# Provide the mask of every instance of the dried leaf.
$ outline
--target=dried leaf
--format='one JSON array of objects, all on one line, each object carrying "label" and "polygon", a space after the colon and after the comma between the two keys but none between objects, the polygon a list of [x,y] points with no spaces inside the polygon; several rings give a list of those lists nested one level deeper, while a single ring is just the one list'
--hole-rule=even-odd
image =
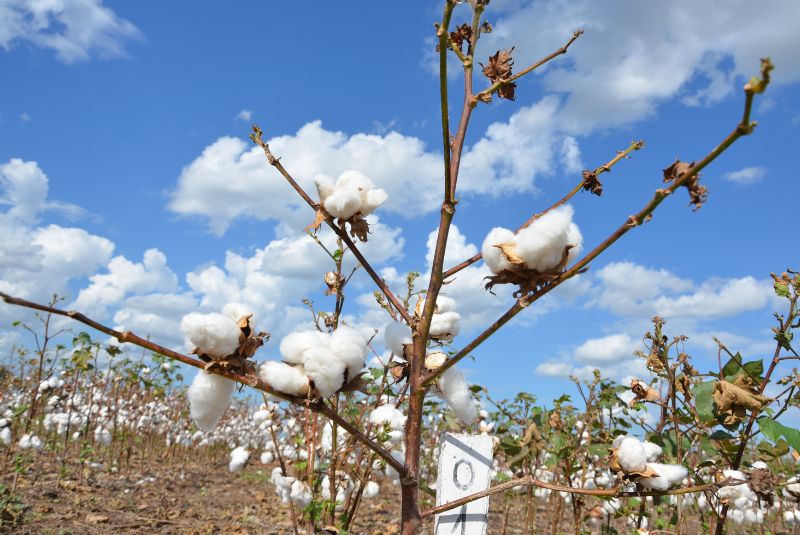
[{"label": "dried leaf", "polygon": [[454,47],[456,47],[463,52],[463,43],[465,42],[469,43],[472,36],[472,29],[470,25],[465,23],[456,28],[456,30],[450,33],[450,38]]},{"label": "dried leaf", "polygon": [[322,223],[327,219],[328,215],[324,208],[321,206],[319,206],[316,212],[314,221],[309,225],[305,229],[306,231],[311,230],[315,231],[319,229]]},{"label": "dried leaf", "polygon": [[655,402],[660,401],[660,393],[655,389],[651,387],[644,382],[638,379],[633,379],[631,382],[631,389],[636,397],[629,402],[632,407],[635,403],[643,401],[648,402]]},{"label": "dried leaf", "polygon": [[504,243],[502,244],[494,245],[494,247],[499,248],[505,256],[507,261],[511,264],[516,266],[520,265],[524,265],[524,261],[517,253],[515,244],[511,243]]},{"label": "dried leaf", "polygon": [[646,364],[647,368],[654,372],[663,371],[664,369],[664,365],[657,351],[654,348],[647,356]]},{"label": "dried leaf", "polygon": [[772,400],[741,386],[723,380],[715,382],[712,394],[713,399],[717,406],[718,412],[725,416],[724,425],[731,425],[740,422],[747,410],[755,411],[759,411]]},{"label": "dried leaf", "polygon": [[640,478],[638,477],[646,478],[659,477],[658,473],[648,466],[642,471],[625,471],[621,466],[619,462],[617,449],[611,448],[611,453],[609,459],[609,468],[616,473],[622,473],[629,478]]},{"label": "dried leaf", "polygon": [[749,488],[759,497],[759,502],[764,501],[768,507],[772,507],[774,502],[774,488],[778,481],[776,477],[767,469],[752,469],[748,483]]},{"label": "dried leaf", "polygon": [[687,375],[683,374],[675,378],[675,387],[676,391],[681,392],[686,399],[692,399],[691,383],[691,379]]},{"label": "dried leaf", "polygon": [[589,191],[593,194],[598,196],[602,196],[602,183],[599,181],[597,173],[589,170],[584,170],[582,174],[583,174],[583,188],[585,191]]},{"label": "dried leaf", "polygon": [[483,73],[493,83],[500,82],[503,84],[497,90],[499,98],[504,98],[510,100],[514,100],[516,83],[506,81],[512,76],[512,69],[514,61],[512,57],[513,48],[496,52],[495,55],[491,56],[487,65],[480,64],[483,68]]},{"label": "dried leaf", "polygon": [[[356,237],[360,242],[367,242],[370,231],[369,226],[366,220],[358,214],[356,214],[346,221],[350,224],[350,233],[352,237]],[[344,221],[339,220],[340,224],[344,227]]]},{"label": "dried leaf", "polygon": [[[695,174],[682,185],[689,191],[690,199],[690,205],[694,206],[694,211],[699,210],[707,199],[708,193],[708,188],[699,184],[700,173]],[[663,170],[664,175],[663,182],[672,182],[685,174],[693,167],[695,162],[688,163],[676,160],[673,164]]]}]

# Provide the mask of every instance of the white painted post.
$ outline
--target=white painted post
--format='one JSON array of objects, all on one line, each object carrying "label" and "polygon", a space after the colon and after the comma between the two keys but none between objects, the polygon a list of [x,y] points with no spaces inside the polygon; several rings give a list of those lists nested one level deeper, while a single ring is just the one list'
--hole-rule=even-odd
[{"label": "white painted post", "polygon": [[[445,433],[442,439],[438,464],[437,505],[438,506],[489,488],[493,453],[493,442],[490,436]],[[488,514],[489,498],[488,496],[435,516],[435,535],[486,535],[488,526]]]}]

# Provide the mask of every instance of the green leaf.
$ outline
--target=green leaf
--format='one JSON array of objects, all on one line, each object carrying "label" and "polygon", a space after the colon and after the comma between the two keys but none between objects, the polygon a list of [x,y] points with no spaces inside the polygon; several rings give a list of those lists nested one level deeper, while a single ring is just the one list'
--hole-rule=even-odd
[{"label": "green leaf", "polygon": [[697,413],[703,424],[717,420],[714,412],[714,404],[712,394],[715,381],[707,381],[694,386],[693,391],[696,401],[696,407]]},{"label": "green leaf", "polygon": [[774,284],[774,290],[777,296],[782,297],[789,298],[790,296],[788,285],[785,281],[776,281]]},{"label": "green leaf", "polygon": [[726,432],[721,430],[717,430],[712,433],[709,437],[710,439],[715,440],[727,440],[732,439],[735,437],[729,433]]},{"label": "green leaf", "polygon": [[757,447],[759,452],[768,456],[775,458],[781,457],[789,453],[789,446],[785,440],[781,439],[773,446],[766,441],[762,441]]},{"label": "green leaf", "polygon": [[793,333],[790,331],[782,331],[776,331],[775,339],[779,344],[783,348],[787,350],[791,350],[791,342],[793,338]]},{"label": "green leaf", "polygon": [[764,370],[763,360],[752,361],[742,364],[743,360],[740,354],[737,352],[725,365],[722,370],[723,375],[728,379],[732,378],[740,372],[740,370],[744,370],[748,375],[754,378],[757,378],[761,376]]},{"label": "green leaf", "polygon": [[759,427],[764,436],[774,442],[777,442],[780,437],[784,437],[790,446],[796,451],[800,452],[800,431],[796,429],[788,427],[766,416],[763,416],[757,419]]}]

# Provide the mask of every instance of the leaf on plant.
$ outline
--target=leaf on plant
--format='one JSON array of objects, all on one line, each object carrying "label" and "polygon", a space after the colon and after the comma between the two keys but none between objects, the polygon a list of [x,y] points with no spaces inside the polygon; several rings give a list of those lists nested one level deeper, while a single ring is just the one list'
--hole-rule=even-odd
[{"label": "leaf on plant", "polygon": [[649,402],[655,402],[660,400],[660,393],[655,389],[651,387],[644,382],[638,379],[632,379],[631,384],[631,389],[636,397],[630,401],[629,405],[632,407],[634,404],[642,401]]},{"label": "leaf on plant", "polygon": [[585,191],[589,191],[593,194],[598,196],[602,196],[603,189],[602,183],[599,181],[597,173],[589,170],[583,170],[582,174],[583,178],[583,188]]},{"label": "leaf on plant", "polygon": [[759,428],[766,438],[776,443],[781,437],[785,438],[789,445],[796,451],[800,451],[800,431],[782,424],[767,416],[763,416],[757,419]]},{"label": "leaf on plant", "polygon": [[[682,184],[689,191],[690,199],[690,204],[694,206],[694,211],[699,210],[707,199],[708,193],[707,187],[700,185],[699,181],[700,177],[700,173],[695,173],[696,174]],[[664,176],[663,181],[668,183],[679,179],[689,171],[693,167],[695,162],[688,163],[677,160],[674,163],[663,170]]]},{"label": "leaf on plant", "polygon": [[747,410],[756,411],[760,411],[765,405],[771,401],[770,399],[752,391],[753,390],[723,380],[714,382],[714,389],[712,395],[719,414],[725,416],[724,421],[724,425],[729,425],[738,424],[745,415]]},{"label": "leaf on plant", "polygon": [[480,64],[483,68],[483,73],[493,83],[502,82],[497,91],[499,97],[510,100],[514,100],[516,83],[506,81],[512,74],[512,69],[514,61],[511,55],[514,49],[513,46],[511,49],[503,50],[496,52],[495,55],[491,56],[487,65]]}]

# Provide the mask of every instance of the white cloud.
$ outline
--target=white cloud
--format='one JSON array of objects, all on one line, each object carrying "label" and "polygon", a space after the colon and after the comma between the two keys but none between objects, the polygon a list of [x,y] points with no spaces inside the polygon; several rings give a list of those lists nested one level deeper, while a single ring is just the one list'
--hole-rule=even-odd
[{"label": "white cloud", "polygon": [[20,121],[25,122],[23,123],[29,122],[32,120],[31,116],[26,112],[22,112],[19,117]]},{"label": "white cloud", "polygon": [[737,171],[728,172],[723,175],[723,178],[738,185],[750,185],[759,182],[763,179],[767,172],[766,168],[755,166],[746,167]]},{"label": "white cloud", "polygon": [[0,47],[8,51],[21,42],[26,42],[38,47],[53,50],[59,60],[65,63],[88,60],[93,54],[105,58],[124,56],[125,52],[123,41],[141,37],[140,31],[130,22],[120,18],[100,0],[4,0],[0,5]]},{"label": "white cloud", "polygon": [[235,118],[239,120],[241,120],[245,122],[251,122],[253,113],[252,110],[247,109],[243,109],[237,114]]},{"label": "white cloud", "polygon": [[580,149],[575,138],[571,136],[567,136],[563,140],[561,148],[561,158],[565,171],[572,173],[581,173],[583,167]]},{"label": "white cloud", "polygon": [[622,360],[629,359],[634,351],[640,347],[640,341],[633,339],[627,334],[621,333],[587,340],[577,347],[574,354],[574,359],[578,361],[597,365],[602,364],[611,364]]},{"label": "white cloud", "polygon": [[[566,131],[585,133],[597,127],[623,124],[644,118],[654,113],[658,104],[687,91],[690,83],[697,82],[700,88],[685,96],[685,104],[704,105],[724,99],[743,80],[757,73],[760,57],[770,56],[777,67],[773,78],[778,84],[800,80],[800,57],[795,52],[800,46],[800,38],[794,23],[800,13],[800,4],[791,0],[779,0],[766,6],[746,0],[699,2],[684,0],[657,3],[597,2],[590,0],[558,0],[550,2],[516,2],[491,6],[488,15],[500,8],[502,15],[494,23],[495,31],[481,39],[478,56],[483,58],[498,49],[516,46],[516,67],[520,69],[563,45],[575,29],[582,28],[586,32],[570,49],[567,55],[560,57],[540,70],[546,89],[565,93],[567,97],[560,115]],[[522,83],[517,95],[525,95],[530,86]]]}]

